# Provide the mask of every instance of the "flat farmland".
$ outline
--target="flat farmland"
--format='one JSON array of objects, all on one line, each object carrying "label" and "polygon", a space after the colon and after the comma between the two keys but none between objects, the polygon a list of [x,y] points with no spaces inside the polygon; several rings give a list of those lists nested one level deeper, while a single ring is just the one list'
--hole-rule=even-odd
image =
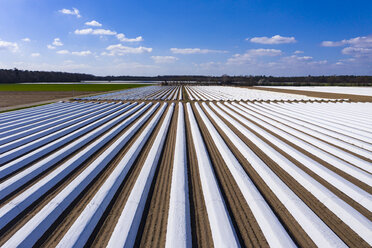
[{"label": "flat farmland", "polygon": [[53,247],[192,247],[370,247],[372,243],[372,102],[352,102],[344,98],[327,98],[260,90],[215,86],[149,86],[81,98],[0,114],[0,247],[28,247],[32,246]]},{"label": "flat farmland", "polygon": [[128,89],[137,87],[148,86],[145,84],[0,84],[0,108],[5,107],[21,105],[25,105],[34,103],[36,104],[47,101],[64,98],[70,98],[75,97],[80,95],[84,95],[98,93],[106,91],[111,91],[124,89]]},{"label": "flat farmland", "polygon": [[330,87],[322,86],[309,87],[303,86],[267,86],[263,87],[259,86],[254,87],[254,89],[266,91],[286,93],[293,94],[305,95],[311,97],[317,97],[335,99],[348,99],[354,102],[372,102],[372,87],[349,87],[339,86],[341,87],[334,86]]}]

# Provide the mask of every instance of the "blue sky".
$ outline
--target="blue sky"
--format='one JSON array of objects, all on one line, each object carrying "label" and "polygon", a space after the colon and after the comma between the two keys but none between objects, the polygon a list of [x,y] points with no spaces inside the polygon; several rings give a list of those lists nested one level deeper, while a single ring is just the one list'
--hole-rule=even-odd
[{"label": "blue sky", "polygon": [[372,75],[372,1],[326,0],[321,1],[295,0],[248,0],[244,1],[210,0],[199,1],[191,0],[156,1],[134,0],[79,1],[59,0],[0,0],[0,68],[15,68],[33,70],[48,70],[91,73],[98,75],[162,75],[177,74],[220,75],[224,74],[237,75],[322,75],[345,74]]}]

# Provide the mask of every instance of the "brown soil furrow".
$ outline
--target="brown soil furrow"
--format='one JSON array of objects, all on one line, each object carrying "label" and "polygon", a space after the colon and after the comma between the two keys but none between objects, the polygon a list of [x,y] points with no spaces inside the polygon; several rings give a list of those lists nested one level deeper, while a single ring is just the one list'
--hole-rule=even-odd
[{"label": "brown soil furrow", "polygon": [[[340,198],[366,217],[367,218],[372,221],[372,215],[370,211],[365,208],[357,202],[352,199],[338,188],[337,188],[311,170],[295,159],[278,147],[274,145],[271,145],[285,157],[316,180]],[[284,138],[261,126],[260,127],[277,138],[291,146],[302,153],[308,156],[322,165],[328,168],[334,168],[334,167],[313,155],[309,153],[307,154],[306,150],[284,139]],[[372,194],[372,188],[369,187],[367,192]]]},{"label": "brown soil furrow", "polygon": [[32,104],[32,103],[36,104],[43,101],[54,100],[56,101],[62,98],[72,97],[90,94],[99,93],[103,92],[83,91],[74,91],[76,92],[70,91],[0,91],[0,110],[6,110],[5,106],[6,107],[19,105]]},{"label": "brown soil furrow", "polygon": [[189,101],[189,97],[187,93],[186,88],[185,86],[181,86],[182,88],[182,100],[187,101]]},{"label": "brown soil furrow", "polygon": [[[284,123],[280,120],[275,119],[275,116],[270,116],[266,113],[260,113],[260,109],[259,108],[255,109],[257,108],[253,109],[255,110],[249,109],[256,113],[264,116],[275,121],[277,121],[286,126],[294,130],[302,133],[327,144],[341,150],[346,153],[350,153],[349,154],[358,158],[366,161],[372,163],[372,160],[362,156],[344,148],[337,145],[329,142],[321,138],[319,138],[307,133],[304,131],[300,129],[292,127],[287,124]],[[341,158],[338,157],[341,160],[345,161],[345,162],[350,164],[370,174],[369,172],[362,169],[358,167],[358,165],[346,161]],[[325,152],[337,157],[336,155],[330,153],[321,149]],[[310,143],[306,141],[304,139],[303,141],[308,143]],[[300,138],[299,138],[299,139],[303,140]]]},{"label": "brown soil furrow", "polygon": [[213,247],[213,241],[209,223],[208,217],[201,185],[199,172],[197,159],[192,137],[191,132],[189,120],[187,112],[187,108],[185,108],[186,133],[187,141],[188,167],[188,175],[190,208],[191,227],[192,237],[192,244],[197,247]]},{"label": "brown soil furrow", "polygon": [[359,180],[356,178],[337,168],[316,156],[302,148],[288,141],[279,135],[276,134],[270,130],[262,127],[265,130],[269,133],[275,136],[284,142],[295,148],[307,156],[321,164],[352,183],[369,193],[372,194],[372,187]]},{"label": "brown soil furrow", "polygon": [[[257,147],[253,150],[277,176],[309,207],[313,210],[312,211],[318,215],[320,219],[326,223],[347,245],[351,247],[368,247],[368,244],[359,236],[347,225],[343,222],[330,210],[325,206],[315,197],[306,189],[293,178],[261,150]],[[278,151],[278,148],[257,133],[253,130],[241,123],[243,125],[250,131],[266,143]],[[260,128],[264,128],[251,120],[249,120]],[[244,140],[246,142],[249,140],[245,137]],[[266,129],[265,131],[270,131]]]},{"label": "brown soil furrow", "polygon": [[[222,195],[224,196],[226,204],[238,235],[243,247],[268,247],[268,244],[249,207],[245,199],[240,190],[218,150],[203,121],[193,105],[195,116],[198,122],[209,153],[211,156],[212,163],[221,188]],[[205,113],[210,120],[213,121],[211,117],[206,113]],[[214,125],[216,127],[215,122]]]},{"label": "brown soil furrow", "polygon": [[[160,110],[161,106],[160,105],[157,109],[140,129],[136,133],[122,149],[112,160],[104,169],[80,195],[62,215],[56,222],[58,224],[48,231],[40,241],[39,244],[45,247],[52,247],[58,244],[58,242],[62,239],[64,235],[69,229],[87,205],[95,195],[95,194],[104,183],[110,175],[124,154],[141,134],[143,130],[156,114]],[[103,151],[102,149],[99,154],[95,154],[95,158],[89,161],[89,164],[93,162]],[[125,131],[116,136],[115,140],[121,136]],[[148,110],[140,116],[142,116],[150,110]],[[136,123],[134,122],[131,126],[132,126]],[[109,144],[112,145],[113,142]]]},{"label": "brown soil furrow", "polygon": [[[112,144],[116,141],[118,137],[129,129],[136,121],[135,121],[129,125],[125,128],[115,137],[93,155],[80,165],[67,176],[59,183],[47,192],[16,218],[11,224],[11,226],[5,227],[5,232],[0,232],[0,246],[8,239],[17,231],[29,220],[34,216],[52,199],[59,193],[72,181],[84,170],[88,167],[91,162],[95,160],[98,156]],[[15,195],[5,201],[2,205],[7,203],[26,190],[31,187],[43,178],[50,174],[55,169],[86,147],[83,147],[78,150],[65,158],[50,169],[38,176],[38,177],[22,187],[20,191],[17,191]],[[90,144],[103,135],[111,130],[110,129],[92,141],[87,144]],[[112,128],[116,127],[119,123]],[[140,115],[137,119],[141,117]]]},{"label": "brown soil furrow", "polygon": [[[289,212],[276,196],[266,184],[260,176],[255,170],[249,162],[229,138],[227,135],[221,132],[220,133],[224,140],[231,149],[234,154],[245,170],[250,178],[272,209],[288,232],[294,241],[301,247],[317,247],[314,243]],[[234,126],[226,120],[218,113],[211,108],[214,113],[229,126],[230,129],[251,149],[256,153],[261,150],[256,148],[253,142],[248,139]]]},{"label": "brown soil furrow", "polygon": [[[1,183],[10,178],[25,170],[35,164],[39,162],[43,159],[54,153],[56,153],[77,140],[83,136],[95,131],[96,129],[117,117],[118,116],[115,117],[105,121],[104,123],[90,131],[79,136],[73,139],[60,147],[49,152],[32,162],[13,172],[6,177],[2,179],[0,179],[0,183]],[[45,176],[48,172],[59,166],[63,161],[67,161],[70,158],[102,136],[108,132],[109,130],[99,135],[84,146],[83,147],[78,149],[74,152],[68,156],[64,157],[61,161],[57,163],[53,166],[47,170],[42,173],[36,180],[38,180]],[[28,184],[24,185],[20,190],[23,192],[27,187]],[[120,124],[119,123],[115,125],[110,129],[117,127],[116,126]],[[126,112],[131,110],[132,108],[126,111]],[[2,204],[3,203],[0,203],[0,208]],[[133,107],[134,108],[139,105],[137,105]],[[105,116],[101,118],[104,118],[108,116]],[[41,147],[35,149],[37,149],[43,147],[42,145]]]},{"label": "brown soil furrow", "polygon": [[[59,193],[70,183],[83,171],[88,167],[90,163],[94,161],[100,154],[116,141],[119,136],[127,131],[136,121],[134,121],[109,142],[89,158],[86,161],[73,171],[63,180],[45,194],[38,200],[33,203],[28,209],[18,216],[15,222],[11,223],[12,227],[7,229],[0,239],[0,246],[7,240],[35,215],[51,200]],[[17,192],[17,195],[21,193],[25,190],[30,187],[53,171],[49,169],[46,174],[43,174],[36,179],[32,181],[32,183],[27,185],[23,191]],[[72,154],[59,163],[55,167],[54,165],[53,170],[73,156],[77,153],[84,148],[82,148],[73,154]],[[12,198],[16,197],[16,195],[13,197]],[[70,209],[67,210],[70,211]]]},{"label": "brown soil furrow", "polygon": [[[117,126],[120,125],[120,122],[116,124],[111,128],[105,132],[99,135],[84,146],[76,150],[76,151],[69,155],[65,157],[60,161],[43,172],[35,178],[25,184],[7,198],[0,202],[0,207],[4,206],[6,204],[13,199],[31,187],[39,181],[54,171],[54,170],[74,156],[82,150],[87,146],[94,142],[101,137]],[[75,139],[59,148],[47,154],[33,162],[27,165],[24,169],[25,169],[29,167],[38,162],[49,155],[59,151],[72,142],[81,137],[82,136],[80,136]],[[23,170],[22,168],[22,170],[16,171],[15,174],[11,174],[7,179],[8,179],[13,176],[14,176]],[[134,123],[132,123],[124,129],[124,131],[128,129]],[[113,140],[108,143],[110,143],[114,142]],[[100,149],[105,149],[105,147],[104,147]],[[113,119],[108,120],[109,121]],[[92,130],[93,131],[96,129]]]},{"label": "brown soil furrow", "polygon": [[[137,178],[140,173],[144,163],[160,128],[167,112],[169,108],[169,104],[166,110],[165,110],[156,126],[142,150],[123,181],[109,205],[106,209],[89,240],[88,241],[87,246],[96,247],[102,247],[107,245],[120,216],[133,187],[136,182]],[[117,164],[127,152],[138,137],[141,133],[137,133],[135,137],[128,144],[118,156],[114,162]],[[146,123],[141,129],[143,130],[147,125]],[[150,118],[147,123],[149,123],[152,118]],[[152,115],[155,116],[156,112]],[[162,107],[160,105],[159,109]]]},{"label": "brown soil furrow", "polygon": [[[337,148],[342,150],[343,151],[359,158],[368,162],[372,163],[372,160],[361,155],[355,153],[351,151],[337,145],[311,135],[306,133],[308,135],[312,137],[322,141]],[[281,115],[286,115],[275,110],[267,108],[269,107],[259,105],[267,111],[269,111],[272,113],[270,114]],[[300,120],[305,122],[311,125],[315,126],[314,124],[307,122],[304,120],[299,119],[288,115],[285,116],[287,117],[294,120]],[[350,145],[354,146],[354,145],[344,140],[330,136],[328,136],[337,140],[340,140]],[[296,130],[305,133],[305,132],[296,128],[293,128]],[[270,118],[275,120],[278,121],[277,119],[273,119],[276,117],[270,117]],[[258,111],[254,111],[258,113],[259,113],[259,109],[255,109]],[[315,130],[313,130],[315,132],[320,133],[322,133]],[[362,169],[358,167],[359,169],[364,170]],[[283,125],[287,125],[285,124],[283,123]],[[362,149],[363,151],[363,148],[359,148]],[[365,171],[368,173],[370,172]],[[358,166],[356,165],[355,165],[356,167]],[[308,128],[311,129],[313,128]]]},{"label": "brown soil furrow", "polygon": [[158,166],[159,171],[154,183],[153,193],[151,194],[147,215],[143,217],[144,225],[142,233],[138,233],[140,240],[140,247],[164,247],[166,235],[168,214],[169,210],[169,204],[173,163],[174,157],[174,150],[176,137],[177,127],[178,106],[176,105],[168,132],[168,135],[160,162]]}]

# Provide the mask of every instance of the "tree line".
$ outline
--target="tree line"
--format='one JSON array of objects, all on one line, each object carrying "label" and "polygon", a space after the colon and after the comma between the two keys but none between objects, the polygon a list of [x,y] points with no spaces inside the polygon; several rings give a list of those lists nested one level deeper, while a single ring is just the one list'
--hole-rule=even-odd
[{"label": "tree line", "polygon": [[244,76],[231,76],[227,75],[217,76],[187,75],[173,75],[155,76],[151,77],[147,76],[97,76],[89,74],[46,71],[37,71],[19,70],[15,68],[13,69],[0,69],[0,83],[44,82],[70,82],[93,81],[161,81],[164,85],[182,83],[194,83],[203,84],[207,83],[211,84],[230,85],[244,85],[248,86],[259,85],[267,86],[272,85],[305,86],[314,86],[318,85],[331,86],[372,86],[372,76],[365,76],[345,75],[339,76],[335,75],[329,76],[315,76],[285,77],[263,76],[265,75],[255,76],[250,75]]}]

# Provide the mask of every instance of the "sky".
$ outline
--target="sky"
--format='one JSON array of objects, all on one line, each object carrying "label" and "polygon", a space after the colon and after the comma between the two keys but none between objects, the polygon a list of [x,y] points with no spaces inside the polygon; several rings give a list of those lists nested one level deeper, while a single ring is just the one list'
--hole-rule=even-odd
[{"label": "sky", "polygon": [[146,76],[167,75],[256,75],[291,76],[324,75],[372,75],[372,0],[366,0],[241,0],[110,0],[101,1],[85,0],[0,0],[0,68],[6,69],[15,68],[29,70],[79,72],[97,75],[142,75]]}]

